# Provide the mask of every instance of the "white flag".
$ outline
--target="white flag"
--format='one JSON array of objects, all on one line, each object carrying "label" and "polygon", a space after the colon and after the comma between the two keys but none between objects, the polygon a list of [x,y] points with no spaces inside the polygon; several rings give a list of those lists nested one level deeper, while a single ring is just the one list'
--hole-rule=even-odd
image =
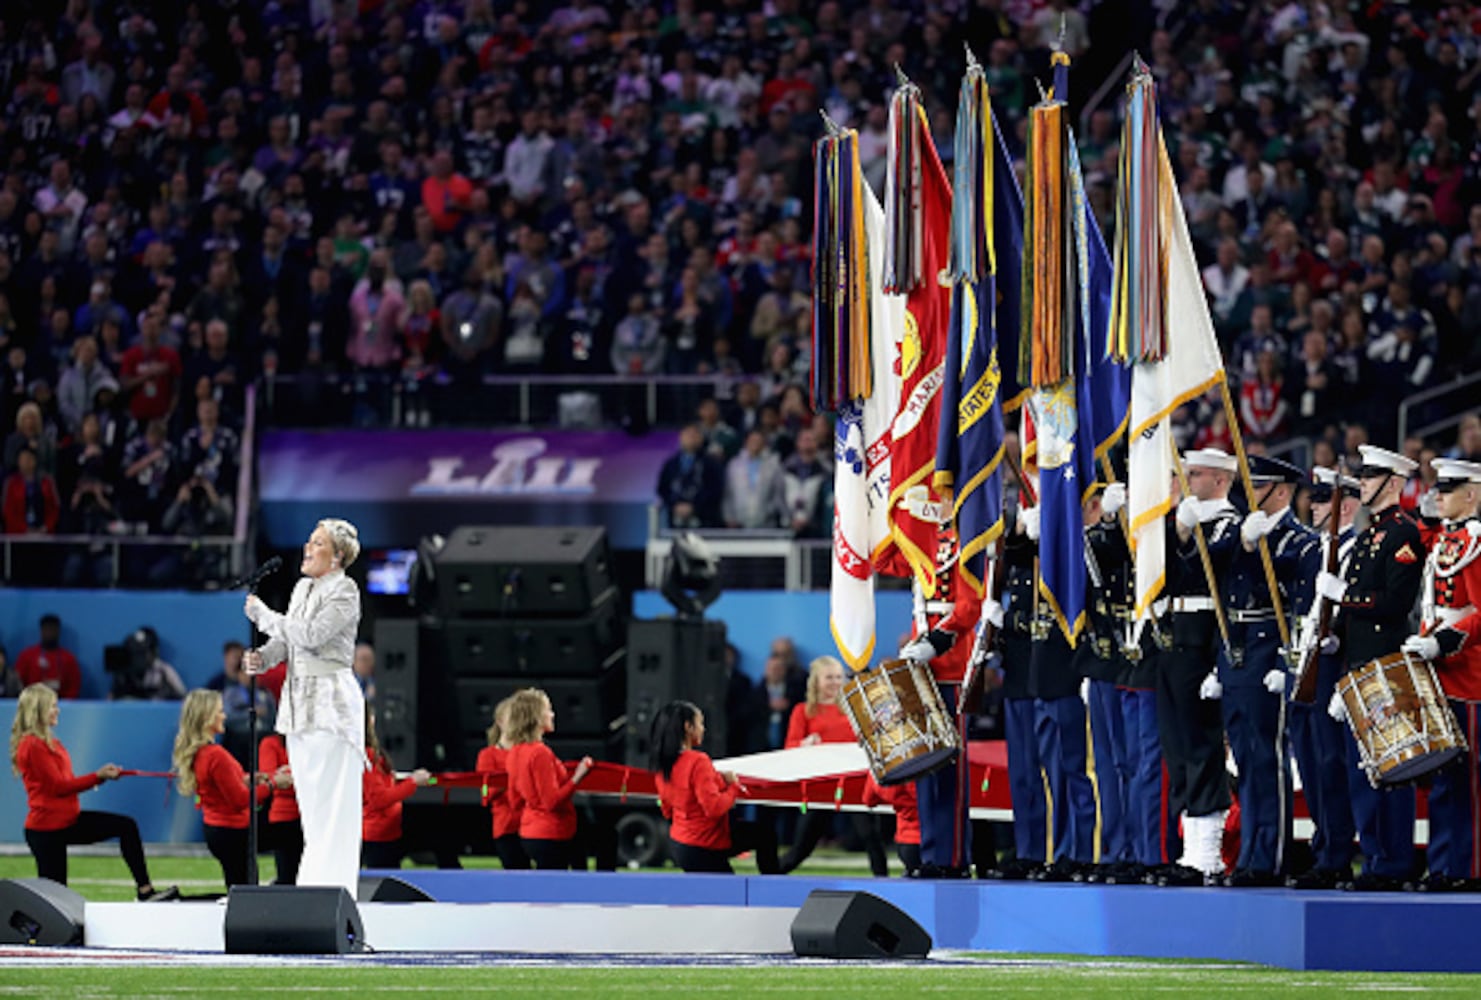
[{"label": "white flag", "polygon": [[1201,395],[1223,379],[1223,366],[1171,164],[1158,130],[1160,170],[1160,241],[1166,252],[1164,296],[1167,355],[1160,363],[1136,363],[1132,378],[1127,512],[1131,526],[1136,579],[1135,608],[1137,621],[1143,621],[1166,583],[1165,518],[1171,507],[1172,453],[1170,415],[1181,405]]},{"label": "white flag", "polygon": [[900,378],[895,364],[905,327],[905,296],[884,295],[882,278],[884,255],[884,212],[868,184],[861,187],[870,274],[872,396],[851,401],[840,408],[835,441],[835,505],[830,624],[842,660],[855,670],[865,669],[872,659],[875,642],[873,560],[876,550],[890,543],[889,513],[891,428],[900,394]]}]

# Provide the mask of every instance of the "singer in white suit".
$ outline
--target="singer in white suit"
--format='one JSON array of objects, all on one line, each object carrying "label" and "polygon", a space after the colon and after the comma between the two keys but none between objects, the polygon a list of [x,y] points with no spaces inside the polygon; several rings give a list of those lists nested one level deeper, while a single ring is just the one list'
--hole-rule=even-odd
[{"label": "singer in white suit", "polygon": [[288,667],[277,716],[276,730],[285,735],[301,816],[304,844],[297,885],[342,886],[355,898],[361,850],[363,772],[366,768],[363,694],[351,668],[362,605],[358,586],[344,572],[360,552],[357,531],[351,523],[335,518],[320,521],[304,546],[300,581],[295,585],[286,614],[273,611],[254,595],[247,597],[244,613],[268,638],[262,646],[245,654],[244,663],[253,674],[286,659]]}]

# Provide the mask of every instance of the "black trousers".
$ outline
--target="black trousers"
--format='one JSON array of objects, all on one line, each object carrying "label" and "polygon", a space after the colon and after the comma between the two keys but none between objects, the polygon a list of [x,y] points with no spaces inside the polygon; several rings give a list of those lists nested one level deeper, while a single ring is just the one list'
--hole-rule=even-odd
[{"label": "black trousers", "polygon": [[733,819],[730,823],[731,845],[729,849],[709,849],[686,844],[675,840],[670,840],[670,853],[677,865],[685,872],[734,873],[728,859],[746,851],[755,851],[758,869],[763,874],[777,874],[780,870],[777,855],[777,846],[774,828],[770,825]]},{"label": "black trousers", "polygon": [[204,825],[205,841],[211,854],[221,866],[225,884],[229,890],[231,886],[248,884],[248,828],[239,829]]},{"label": "black trousers", "polygon": [[922,865],[921,849],[919,843],[902,843],[896,842],[896,849],[897,854],[907,873],[920,869]]},{"label": "black trousers", "polygon": [[[832,829],[835,812],[822,808],[810,809],[801,819],[798,825],[794,842],[780,862],[780,874],[790,873],[809,857],[823,836]],[[876,818],[872,813],[850,811],[847,815],[856,835],[862,840],[869,860],[871,871],[876,877],[888,876],[887,861]]]},{"label": "black trousers", "polygon": [[521,838],[521,843],[526,854],[533,862],[536,870],[566,870],[578,868],[585,869],[585,856],[578,856],[573,840],[558,840]]},{"label": "black trousers", "polygon": [[405,854],[402,841],[398,840],[376,842],[362,841],[362,854],[361,863],[363,868],[400,868]]},{"label": "black trousers", "polygon": [[298,819],[288,821],[272,822],[267,823],[266,846],[270,847],[274,855],[276,871],[275,885],[296,885],[296,880],[303,849],[303,837],[301,824]]},{"label": "black trousers", "polygon": [[[1157,717],[1159,735],[1172,793],[1190,816],[1205,816],[1230,808],[1220,701],[1199,698],[1200,684],[1215,667],[1216,653],[1212,643],[1185,644],[1181,640],[1181,623],[1174,623],[1175,646],[1158,654],[1156,679]],[[1204,611],[1197,616],[1209,618],[1209,628],[1213,628],[1213,613]]]},{"label": "black trousers", "polygon": [[494,839],[496,852],[504,869],[509,870],[528,870],[531,866],[531,861],[524,848],[521,839],[518,834],[507,834]]},{"label": "black trousers", "polygon": [[137,886],[142,887],[151,884],[137,823],[130,817],[108,812],[82,811],[71,825],[60,830],[48,831],[25,830],[25,838],[36,861],[38,875],[66,885],[68,868],[67,849],[69,845],[91,844],[118,838],[122,856]]}]

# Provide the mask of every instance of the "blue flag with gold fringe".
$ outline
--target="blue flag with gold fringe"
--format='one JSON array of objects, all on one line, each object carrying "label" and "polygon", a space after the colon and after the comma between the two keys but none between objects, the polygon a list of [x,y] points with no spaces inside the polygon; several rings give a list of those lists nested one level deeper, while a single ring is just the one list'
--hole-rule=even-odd
[{"label": "blue flag with gold fringe", "polygon": [[1016,368],[1023,233],[1023,200],[996,119],[991,116],[985,79],[974,63],[964,80],[957,124],[951,272],[953,295],[935,484],[953,491],[962,578],[980,594],[985,591],[986,557],[1002,530],[1004,412],[1017,408],[1022,400]]}]

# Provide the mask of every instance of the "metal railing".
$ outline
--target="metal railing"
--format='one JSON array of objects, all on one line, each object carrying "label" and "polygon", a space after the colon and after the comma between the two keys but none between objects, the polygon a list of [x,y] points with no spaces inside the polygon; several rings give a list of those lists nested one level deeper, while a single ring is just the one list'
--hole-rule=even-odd
[{"label": "metal railing", "polygon": [[[1398,439],[1400,447],[1406,438],[1412,435],[1423,438],[1457,425],[1469,414],[1481,408],[1478,404],[1476,386],[1481,383],[1481,372],[1476,372],[1406,397],[1399,405],[1397,417]],[[1460,409],[1445,417],[1430,420],[1422,425],[1411,429],[1412,414],[1421,407],[1425,407],[1437,400],[1466,390],[1470,390],[1460,401]]]}]

